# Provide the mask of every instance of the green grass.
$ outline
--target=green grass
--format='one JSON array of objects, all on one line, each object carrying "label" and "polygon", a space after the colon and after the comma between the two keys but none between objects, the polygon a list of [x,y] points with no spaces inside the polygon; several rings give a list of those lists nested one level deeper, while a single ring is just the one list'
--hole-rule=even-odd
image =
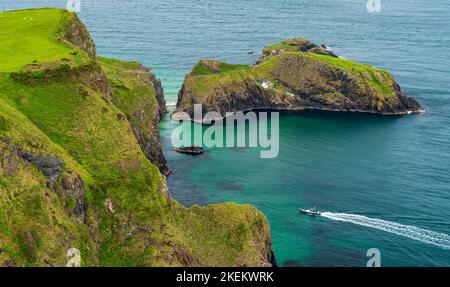
[{"label": "green grass", "polygon": [[391,89],[393,80],[392,75],[388,72],[384,70],[374,67],[370,65],[353,61],[346,59],[333,57],[325,55],[297,52],[299,53],[287,53],[289,54],[305,56],[318,60],[323,63],[343,69],[354,74],[358,75],[363,82],[368,80],[374,87],[378,88],[381,92],[387,96],[391,96],[395,92]]},{"label": "green grass", "polygon": [[[49,262],[58,266],[65,265],[67,244],[81,251],[83,265],[118,266],[178,266],[183,264],[206,265],[258,265],[265,263],[260,254],[263,239],[267,237],[269,228],[262,214],[252,207],[232,204],[186,209],[173,200],[169,203],[160,191],[165,182],[157,167],[146,158],[133,133],[131,123],[143,125],[138,127],[148,133],[152,132],[151,122],[142,123],[136,120],[137,112],[143,111],[148,115],[158,115],[155,93],[146,81],[139,63],[99,57],[95,59],[61,38],[74,15],[66,11],[55,9],[37,9],[0,13],[0,137],[0,250],[0,265],[6,260],[13,259],[18,266],[43,266]],[[18,147],[37,155],[53,155],[64,161],[63,176],[80,175],[84,183],[88,206],[86,224],[80,222],[69,213],[76,203],[72,200],[66,201],[47,185],[47,180],[33,164],[24,164],[17,152]],[[220,64],[200,69],[199,74],[228,74],[236,76],[235,81],[239,81],[239,75],[250,70],[249,66]],[[115,96],[111,102],[86,79],[93,72],[97,79],[104,71]],[[105,201],[108,197],[114,204],[114,215],[105,208]]]},{"label": "green grass", "polygon": [[232,72],[244,72],[249,70],[251,68],[247,65],[229,64],[217,61],[211,60],[202,60],[197,63],[192,70],[192,74],[199,76],[204,75],[223,75],[228,74]]},{"label": "green grass", "polygon": [[63,59],[74,59],[79,57],[73,53],[82,53],[76,48],[60,41],[58,33],[64,23],[64,16],[69,13],[62,10],[56,9],[35,9],[0,13],[0,51],[0,72],[7,72],[20,70],[23,66],[36,63],[38,64],[51,62]]},{"label": "green grass", "polygon": [[109,58],[98,56],[97,61],[102,64],[103,67],[106,72],[111,72],[117,70],[126,71],[136,69],[140,67],[142,65],[138,62],[132,61],[124,61],[117,59]]},{"label": "green grass", "polygon": [[[383,98],[388,98],[396,95],[392,89],[393,79],[390,73],[386,71],[367,64],[355,62],[350,60],[323,55],[305,52],[299,52],[297,47],[289,44],[288,42],[282,42],[265,47],[265,51],[277,50],[284,52],[271,56],[266,56],[263,62],[255,66],[241,65],[233,65],[211,60],[201,61],[194,66],[191,76],[186,79],[185,83],[195,94],[199,100],[203,100],[215,94],[215,89],[219,87],[233,86],[234,90],[244,89],[243,83],[246,79],[265,80],[271,81],[275,86],[269,90],[281,92],[290,92],[290,89],[277,81],[274,77],[277,65],[284,56],[305,57],[316,60],[324,64],[342,69],[358,77],[361,84],[367,88],[371,87],[379,91],[379,96]],[[190,107],[186,106],[184,108],[188,109]],[[334,100],[330,98],[331,103]]]},{"label": "green grass", "polygon": [[[8,259],[13,259],[20,266],[26,265],[31,266],[42,265],[38,263],[45,254],[53,254],[52,263],[62,265],[66,262],[64,246],[57,243],[67,241],[68,236],[77,236],[83,237],[85,227],[70,218],[65,212],[56,194],[48,188],[44,177],[34,166],[18,164],[14,173],[4,174],[5,170],[0,167],[0,204],[1,208],[0,217],[0,246],[5,252],[0,255],[0,261],[5,254],[9,255]],[[91,182],[90,175],[67,154],[63,148],[53,142],[43,133],[26,117],[15,109],[2,93],[0,97],[0,117],[11,126],[7,131],[0,132],[1,138],[7,138],[10,144],[0,141],[1,161],[8,162],[8,166],[12,166],[17,159],[17,155],[11,152],[12,145],[19,146],[31,151],[35,154],[53,154],[66,161],[66,168],[81,174],[85,180],[87,187]],[[87,264],[95,264],[92,251],[83,253]],[[93,242],[86,238],[83,245],[88,246]]]},{"label": "green grass", "polygon": [[273,51],[281,52],[279,51],[288,52],[290,51],[293,52],[299,51],[298,47],[282,43],[277,43],[267,46],[263,49],[263,53],[264,55],[268,54],[272,51]]}]

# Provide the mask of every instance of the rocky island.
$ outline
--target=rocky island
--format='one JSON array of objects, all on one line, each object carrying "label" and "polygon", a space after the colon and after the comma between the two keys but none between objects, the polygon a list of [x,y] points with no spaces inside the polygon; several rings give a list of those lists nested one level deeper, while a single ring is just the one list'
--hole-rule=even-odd
[{"label": "rocky island", "polygon": [[[273,266],[275,262],[271,246],[270,228],[265,216],[254,207],[230,203],[185,208],[170,197],[165,178],[167,167],[159,141],[159,121],[166,111],[162,86],[152,71],[138,63],[98,57],[95,45],[86,28],[74,13],[58,9],[34,9],[0,13],[0,266],[66,266],[71,254],[80,254],[81,266]],[[214,70],[201,65],[199,71],[215,74]]]},{"label": "rocky island", "polygon": [[318,110],[342,112],[353,112],[370,113],[384,115],[403,115],[420,112],[421,106],[417,101],[405,95],[390,73],[381,69],[364,64],[340,58],[325,46],[318,46],[305,39],[292,39],[265,47],[259,60],[256,65],[244,65],[230,64],[212,60],[203,60],[197,63],[192,70],[186,77],[178,97],[177,110],[193,114],[193,105],[198,104],[203,104],[203,113],[212,112],[217,112],[224,116],[226,112],[233,112],[263,109],[298,111],[305,110]]}]

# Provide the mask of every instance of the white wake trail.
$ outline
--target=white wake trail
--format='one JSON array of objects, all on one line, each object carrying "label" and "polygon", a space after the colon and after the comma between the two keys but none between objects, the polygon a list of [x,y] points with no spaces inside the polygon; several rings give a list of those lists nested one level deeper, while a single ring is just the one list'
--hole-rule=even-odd
[{"label": "white wake trail", "polygon": [[415,226],[401,224],[384,220],[353,214],[339,213],[323,212],[320,216],[336,221],[346,222],[362,226],[376,229],[402,236],[425,243],[434,245],[446,249],[450,249],[450,236],[446,234],[422,229]]}]

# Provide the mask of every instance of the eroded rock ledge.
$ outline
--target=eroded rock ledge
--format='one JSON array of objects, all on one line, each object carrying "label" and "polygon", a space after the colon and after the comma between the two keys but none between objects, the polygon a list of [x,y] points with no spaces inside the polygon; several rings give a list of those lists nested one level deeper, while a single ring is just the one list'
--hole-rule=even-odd
[{"label": "eroded rock ledge", "polygon": [[417,101],[407,96],[401,91],[400,87],[389,72],[364,64],[340,58],[324,46],[319,46],[303,39],[295,39],[284,41],[264,48],[262,56],[256,65],[252,66],[244,65],[234,65],[211,60],[203,60],[196,64],[191,73],[187,75],[178,97],[177,110],[188,112],[192,117],[194,104],[202,104],[204,113],[212,111],[219,112],[222,116],[227,112],[245,111],[259,109],[269,109],[298,111],[305,110],[321,110],[341,112],[350,112],[371,113],[383,115],[403,115],[421,112],[421,106]]}]

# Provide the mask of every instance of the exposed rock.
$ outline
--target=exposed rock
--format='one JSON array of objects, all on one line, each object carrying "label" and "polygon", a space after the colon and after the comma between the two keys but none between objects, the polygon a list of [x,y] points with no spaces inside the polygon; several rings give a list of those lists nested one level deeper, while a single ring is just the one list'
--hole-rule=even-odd
[{"label": "exposed rock", "polygon": [[24,83],[24,84],[33,85],[41,83],[50,84],[50,83],[71,81],[77,83],[82,83],[94,91],[103,94],[107,100],[111,100],[112,92],[106,76],[98,63],[93,62],[83,65],[72,65],[72,63],[67,63],[63,61],[36,65],[28,65],[25,70],[17,72],[11,73],[10,76],[13,80]]},{"label": "exposed rock", "polygon": [[187,251],[179,247],[175,247],[172,253],[173,261],[181,263],[183,266],[190,267],[199,267],[203,264],[199,261],[191,254]]},{"label": "exposed rock", "polygon": [[152,70],[145,67],[146,66],[141,66],[142,70],[148,73],[148,76],[150,80],[150,85],[153,89],[155,93],[157,102],[158,103],[159,119],[153,118],[152,123],[153,128],[151,134],[146,136],[143,136],[135,133],[139,143],[147,157],[147,158],[158,166],[162,174],[167,175],[170,173],[167,162],[164,156],[162,151],[162,147],[160,141],[160,120],[166,115],[168,111],[166,105],[166,101],[164,97],[164,93],[162,85],[160,79],[156,78],[156,77]]},{"label": "exposed rock", "polygon": [[165,176],[163,176],[163,180],[160,187],[158,191],[161,193],[171,208],[173,206],[172,203],[172,199],[169,193],[169,191],[166,180]]},{"label": "exposed rock", "polygon": [[[136,68],[122,68],[119,62],[115,68],[109,63],[109,70],[108,77],[110,82],[113,86],[112,101],[126,116],[131,125],[134,134],[142,150],[148,159],[157,166],[164,175],[168,175],[170,171],[162,151],[162,147],[160,143],[160,121],[167,112],[166,103],[164,97],[164,92],[160,80],[158,80],[152,70],[142,65],[137,65]],[[130,91],[134,89],[141,91],[144,87],[149,90],[147,95],[137,92],[132,104],[127,104],[121,94],[124,91]],[[117,82],[117,77],[121,77],[127,79],[126,81]],[[156,107],[152,107],[154,101],[151,97],[155,97],[156,103]]]},{"label": "exposed rock", "polygon": [[[0,201],[3,208],[5,231],[0,238],[0,247],[9,246],[0,256],[1,264],[12,266],[64,266],[67,261],[66,253],[68,248],[81,248],[83,266],[112,266],[129,265],[152,266],[270,266],[267,236],[270,232],[267,222],[255,208],[234,204],[220,204],[215,207],[185,208],[170,197],[165,179],[149,161],[158,164],[160,169],[165,166],[159,142],[159,121],[166,111],[161,84],[150,70],[138,67],[136,63],[123,62],[117,67],[120,72],[107,79],[105,74],[115,69],[115,60],[107,59],[103,64],[100,57],[95,58],[95,45],[85,29],[71,13],[53,9],[35,9],[17,12],[33,14],[48,25],[56,25],[48,15],[62,15],[59,32],[46,35],[56,40],[66,39],[63,44],[77,59],[55,59],[51,64],[34,61],[9,76],[21,84],[5,79],[7,93],[0,101],[0,139],[8,137],[12,140],[0,141]],[[54,109],[46,109],[40,100],[44,98],[46,90],[41,88],[53,83],[51,92],[62,97],[56,98]],[[60,100],[67,100],[74,114],[56,107]],[[89,55],[68,44],[67,40],[79,47]],[[121,90],[122,101],[114,101]],[[107,102],[107,107],[99,95],[103,95]],[[45,103],[51,105],[53,98],[49,98]],[[87,105],[89,113],[82,113]],[[148,158],[143,157],[141,149]]]},{"label": "exposed rock", "polygon": [[79,221],[84,222],[87,209],[88,208],[85,196],[84,183],[80,176],[64,169],[65,164],[63,160],[52,154],[40,155],[34,153],[14,144],[10,143],[9,139],[5,138],[0,138],[1,142],[5,144],[2,149],[2,154],[6,158],[0,157],[0,168],[4,169],[4,174],[8,176],[13,176],[17,174],[19,164],[30,165],[34,165],[47,179],[47,187],[55,191],[61,201],[66,205],[72,203],[71,212]]},{"label": "exposed rock", "polygon": [[16,267],[17,265],[15,261],[11,259],[8,259],[4,261],[3,264],[4,267]]},{"label": "exposed rock", "polygon": [[25,160],[30,163],[35,164],[39,171],[47,178],[49,187],[54,188],[61,173],[64,163],[62,160],[53,155],[36,155],[29,151],[23,151],[20,147],[17,151],[19,156]]},{"label": "exposed rock", "polygon": [[78,16],[74,13],[70,13],[70,18],[71,20],[68,26],[67,31],[63,34],[63,38],[74,45],[87,52],[90,57],[95,58],[96,54],[96,46],[88,31],[83,23],[79,20]]},{"label": "exposed rock", "polygon": [[272,248],[272,239],[270,233],[269,233],[267,238],[266,241],[265,247],[264,249],[266,253],[266,258],[265,258],[269,263],[271,266],[272,267],[276,267],[278,266],[276,260],[275,255]]},{"label": "exposed rock", "polygon": [[[188,112],[192,117],[194,104],[202,104],[204,114],[213,111],[218,112],[223,116],[228,112],[247,111],[257,109],[270,109],[299,111],[307,109],[346,112],[357,112],[372,113],[384,115],[403,115],[420,112],[421,108],[418,102],[402,93],[399,85],[388,72],[368,65],[338,58],[328,50],[318,46],[306,40],[294,39],[270,46],[264,49],[263,56],[258,64],[254,66],[231,65],[218,62],[214,64],[217,70],[211,70],[211,60],[208,61],[208,66],[204,66],[206,62],[202,60],[186,78],[178,97],[177,110]],[[210,71],[207,73],[198,73],[204,70]]]},{"label": "exposed rock", "polygon": [[280,43],[273,45],[267,47],[263,49],[263,53],[261,57],[257,63],[263,62],[267,58],[273,56],[279,55],[285,52],[304,52],[323,55],[327,55],[333,57],[339,57],[330,50],[330,49],[323,45],[319,46],[305,39],[298,38],[294,39],[284,40]]},{"label": "exposed rock", "polygon": [[63,175],[61,181],[60,188],[57,188],[57,192],[59,196],[63,201],[67,203],[74,202],[74,206],[72,210],[73,213],[77,218],[80,222],[84,222],[85,220],[86,213],[88,209],[88,205],[85,196],[84,182],[79,175],[72,177],[68,175]]},{"label": "exposed rock", "polygon": [[147,70],[149,74],[150,80],[152,84],[152,86],[155,91],[156,97],[159,107],[159,111],[160,119],[162,119],[167,113],[168,112],[164,95],[164,91],[160,79],[158,79],[152,70],[147,68],[144,66],[142,66],[142,69]]}]

